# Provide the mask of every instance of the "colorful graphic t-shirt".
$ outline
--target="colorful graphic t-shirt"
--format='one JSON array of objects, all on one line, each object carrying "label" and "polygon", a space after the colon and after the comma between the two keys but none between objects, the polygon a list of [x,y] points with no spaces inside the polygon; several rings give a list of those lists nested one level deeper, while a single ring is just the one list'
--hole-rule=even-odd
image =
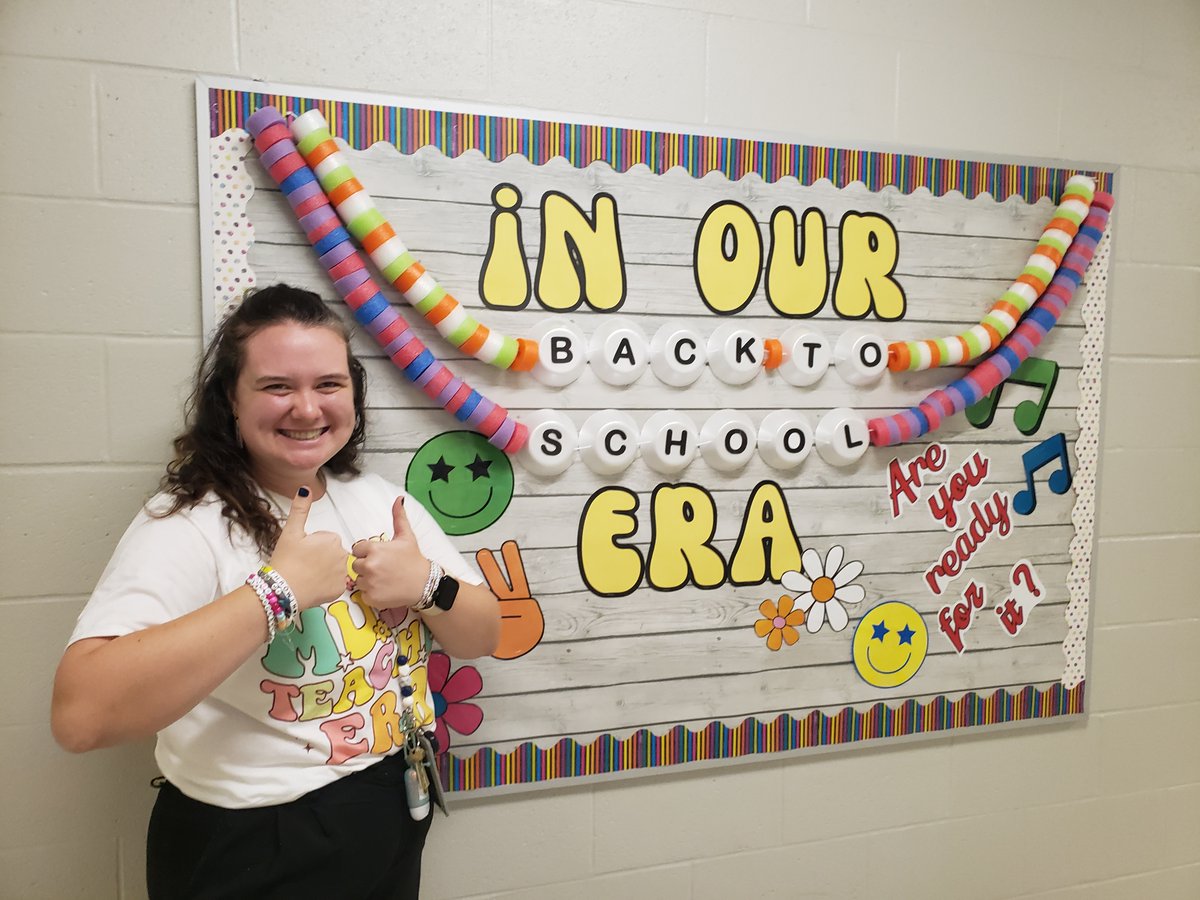
[{"label": "colorful graphic t-shirt", "polygon": [[[302,613],[297,627],[256,653],[195,708],[158,734],[156,758],[162,773],[190,797],[225,808],[242,808],[287,802],[388,756],[403,745],[398,660],[406,657],[411,667],[418,723],[432,724],[434,715],[425,672],[430,640],[419,618],[406,609],[375,611],[355,592]],[[239,529],[231,537],[217,500],[159,519],[142,511],[128,528],[77,623],[71,642],[90,637],[119,636],[178,618],[239,587],[262,564],[261,553]],[[392,533],[392,503],[404,491],[376,475],[349,479],[328,478],[326,494],[311,507],[306,530],[337,532],[347,548],[360,539],[388,540]],[[418,502],[408,497],[405,511],[423,554],[459,579],[476,585],[482,581]],[[153,509],[164,500],[157,496],[148,504]]]}]

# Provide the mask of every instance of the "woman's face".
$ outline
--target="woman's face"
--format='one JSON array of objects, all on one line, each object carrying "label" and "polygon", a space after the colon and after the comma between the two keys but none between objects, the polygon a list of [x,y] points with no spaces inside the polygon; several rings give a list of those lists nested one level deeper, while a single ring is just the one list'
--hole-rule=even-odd
[{"label": "woman's face", "polygon": [[238,427],[256,479],[265,487],[290,497],[301,484],[318,487],[317,470],[339,452],[351,436],[355,424],[354,389],[348,366],[346,343],[337,331],[324,327],[307,327],[291,321],[265,327],[248,338],[244,346],[244,363],[237,380],[232,401]]}]

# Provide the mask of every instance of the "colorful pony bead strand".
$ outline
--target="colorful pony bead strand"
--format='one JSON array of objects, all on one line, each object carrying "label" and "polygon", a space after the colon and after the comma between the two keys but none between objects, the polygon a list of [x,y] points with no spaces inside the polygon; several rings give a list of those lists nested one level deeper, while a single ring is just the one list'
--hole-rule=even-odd
[{"label": "colorful pony bead strand", "polygon": [[959,334],[940,339],[898,342],[889,345],[888,368],[893,371],[915,371],[970,362],[996,349],[1009,335],[1026,312],[1046,291],[1074,239],[1095,195],[1095,179],[1085,175],[1073,175],[1066,183],[1063,196],[1021,274],[978,324]]},{"label": "colorful pony bead strand", "polygon": [[868,420],[868,430],[872,446],[888,446],[915,440],[937,429],[944,419],[977,402],[1005,381],[1022,362],[1029,357],[1057,322],[1077,289],[1103,235],[1113,204],[1113,195],[1102,192],[1095,195],[1088,214],[1045,293],[1008,338],[988,359],[978,364],[966,376],[929,395],[917,406],[886,417]]},{"label": "colorful pony bead strand", "polygon": [[344,224],[383,275],[410,304],[428,320],[449,343],[463,352],[500,369],[526,371],[531,370],[537,359],[537,342],[523,338],[512,338],[490,330],[472,317],[461,304],[438,283],[411,254],[352,171],[335,143],[327,122],[319,110],[311,109],[291,121],[291,133],[301,155],[312,169]]},{"label": "colorful pony bead strand", "polygon": [[480,432],[495,446],[510,454],[517,452],[528,439],[528,429],[509,414],[506,409],[481,395],[436,359],[393,308],[371,276],[360,254],[354,249],[350,234],[344,229],[316,177],[297,151],[282,115],[272,107],[262,107],[245,122],[263,164],[288,201],[340,297],[349,305],[357,321],[370,333],[395,365],[424,393],[466,425]]}]

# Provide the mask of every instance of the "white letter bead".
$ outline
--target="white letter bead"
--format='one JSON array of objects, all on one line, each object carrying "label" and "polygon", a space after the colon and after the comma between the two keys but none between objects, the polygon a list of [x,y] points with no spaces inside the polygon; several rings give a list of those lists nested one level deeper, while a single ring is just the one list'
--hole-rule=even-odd
[{"label": "white letter bead", "polygon": [[579,441],[578,431],[571,420],[563,413],[548,409],[542,409],[522,418],[529,431],[528,441],[515,456],[524,468],[532,473],[545,476],[561,474],[574,462]]},{"label": "white letter bead", "polygon": [[707,356],[704,342],[696,331],[684,326],[668,323],[659,328],[651,342],[651,368],[659,380],[671,386],[680,387],[693,383],[703,371]]},{"label": "white letter bead", "polygon": [[616,386],[631,384],[641,376],[649,363],[650,352],[648,342],[640,328],[631,320],[614,319],[603,324],[592,336],[590,347],[590,361],[598,378],[608,384]]},{"label": "white letter bead", "polygon": [[654,414],[647,419],[641,431],[640,449],[641,455],[649,467],[660,473],[670,474],[682,471],[694,460],[699,442],[699,436],[694,422],[685,414],[672,410],[666,410]]},{"label": "white letter bead", "polygon": [[530,336],[538,343],[538,357],[532,369],[532,376],[543,384],[552,387],[562,387],[576,381],[588,363],[587,341],[583,334],[571,324],[560,320],[544,320],[531,329]]},{"label": "white letter bead", "polygon": [[869,434],[866,421],[854,410],[847,408],[836,408],[827,413],[818,423],[816,435],[817,450],[822,459],[830,465],[841,467],[852,465],[862,457],[869,445]]},{"label": "white letter bead", "polygon": [[887,369],[888,353],[888,344],[881,337],[856,330],[849,330],[840,336],[835,347],[834,358],[838,373],[847,384],[861,386],[872,384],[879,380]]},{"label": "white letter bead", "polygon": [[792,410],[777,410],[765,416],[758,430],[759,455],[773,468],[785,470],[798,466],[811,452],[813,444],[813,429],[804,413]]},{"label": "white letter bead", "polygon": [[832,354],[829,342],[823,334],[805,325],[796,325],[785,330],[780,339],[784,352],[784,360],[778,369],[781,376],[792,386],[807,386],[815,383],[823,377],[831,361]]},{"label": "white letter bead", "polygon": [[616,474],[626,469],[637,455],[639,430],[633,419],[626,413],[612,408],[594,412],[583,424],[580,430],[579,453],[585,464],[595,473],[606,475]]},{"label": "white letter bead", "polygon": [[730,472],[743,468],[754,453],[757,443],[755,426],[747,414],[739,410],[725,409],[717,412],[708,418],[700,432],[700,453],[709,466],[717,471]]},{"label": "white letter bead", "polygon": [[764,351],[762,338],[752,331],[734,323],[726,323],[715,329],[707,343],[709,365],[718,379],[727,384],[743,384],[753,379],[763,367]]}]

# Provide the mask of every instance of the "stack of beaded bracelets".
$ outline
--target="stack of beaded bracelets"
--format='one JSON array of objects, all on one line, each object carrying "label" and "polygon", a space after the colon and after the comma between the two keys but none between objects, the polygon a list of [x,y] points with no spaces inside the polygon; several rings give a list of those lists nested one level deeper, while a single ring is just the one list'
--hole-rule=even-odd
[{"label": "stack of beaded bracelets", "polygon": [[247,578],[246,582],[258,595],[266,614],[269,637],[268,643],[273,642],[277,633],[285,632],[294,625],[299,613],[296,598],[290,587],[280,574],[269,565],[265,564]]},{"label": "stack of beaded bracelets", "polygon": [[424,613],[430,615],[442,612],[435,604],[435,597],[438,585],[445,573],[441,566],[437,562],[430,561],[430,570],[423,591],[421,599],[411,607],[415,612]]}]

